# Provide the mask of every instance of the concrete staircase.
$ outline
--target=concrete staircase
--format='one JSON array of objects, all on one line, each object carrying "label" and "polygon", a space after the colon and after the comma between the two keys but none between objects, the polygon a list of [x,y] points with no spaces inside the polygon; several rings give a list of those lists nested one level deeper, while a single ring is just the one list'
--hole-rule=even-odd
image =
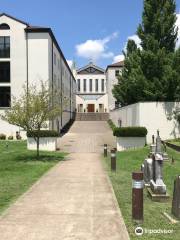
[{"label": "concrete staircase", "polygon": [[76,113],[76,121],[107,121],[109,118],[109,113]]}]

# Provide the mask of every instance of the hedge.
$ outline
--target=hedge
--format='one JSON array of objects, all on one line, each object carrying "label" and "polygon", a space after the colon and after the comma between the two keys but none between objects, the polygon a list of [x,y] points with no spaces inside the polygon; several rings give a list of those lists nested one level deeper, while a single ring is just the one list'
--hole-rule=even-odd
[{"label": "hedge", "polygon": [[114,136],[119,137],[144,137],[146,136],[148,131],[147,130],[145,127],[119,127],[121,128],[117,127],[115,129],[114,127],[113,134]]},{"label": "hedge", "polygon": [[6,135],[4,134],[0,134],[0,140],[6,140]]},{"label": "hedge", "polygon": [[[57,131],[51,130],[40,130],[39,137],[59,137],[59,133]],[[36,129],[35,131],[29,132],[27,132],[27,137],[37,137],[37,135],[38,131]]]}]

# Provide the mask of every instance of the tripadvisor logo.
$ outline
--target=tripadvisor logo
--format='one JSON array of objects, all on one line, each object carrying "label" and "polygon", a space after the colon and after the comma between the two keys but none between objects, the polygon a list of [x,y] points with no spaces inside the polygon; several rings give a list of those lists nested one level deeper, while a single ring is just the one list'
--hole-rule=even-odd
[{"label": "tripadvisor logo", "polygon": [[143,231],[144,233],[143,228],[139,227],[138,226],[135,230],[135,234],[138,236],[139,236],[143,235]]}]

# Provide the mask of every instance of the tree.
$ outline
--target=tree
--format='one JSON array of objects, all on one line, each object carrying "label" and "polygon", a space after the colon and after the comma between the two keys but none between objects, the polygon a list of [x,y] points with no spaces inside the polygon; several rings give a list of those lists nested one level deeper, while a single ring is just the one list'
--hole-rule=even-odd
[{"label": "tree", "polygon": [[62,111],[60,102],[62,97],[64,105],[65,103],[64,99],[60,92],[50,90],[45,84],[41,82],[41,86],[39,90],[37,90],[36,86],[29,86],[28,89],[24,86],[24,91],[21,97],[17,98],[13,98],[10,110],[6,110],[4,115],[1,115],[1,118],[11,124],[16,125],[22,128],[26,131],[30,133],[30,134],[35,140],[37,144],[37,157],[39,157],[39,148],[40,130],[43,128],[47,128],[47,121],[52,121],[61,114]]},{"label": "tree", "polygon": [[127,48],[125,53],[124,54],[125,56],[124,67],[122,71],[122,75],[119,76],[117,85],[115,85],[112,91],[114,96],[117,100],[119,102],[124,106],[125,105],[131,104],[138,101],[143,101],[145,97],[144,92],[146,82],[141,69],[141,64],[140,51],[133,40],[129,40],[127,44]]},{"label": "tree", "polygon": [[139,25],[137,32],[138,35],[141,40],[141,43],[143,50],[152,50],[150,51],[157,53],[155,52],[159,49],[163,49],[163,48],[168,52],[174,52],[177,36],[178,29],[175,25],[176,21],[176,5],[175,0],[144,0],[144,8],[142,16],[142,24]]},{"label": "tree", "polygon": [[142,49],[137,49],[137,47],[133,41],[128,41],[127,47],[127,51],[125,54],[124,69],[122,72],[122,76],[119,77],[118,84],[114,86],[113,93],[114,97],[123,105],[131,104],[140,101],[176,101],[179,97],[180,90],[179,67],[179,51],[175,51],[175,47],[177,36],[177,29],[175,26],[176,19],[175,8],[175,1],[171,0],[144,0],[144,9],[142,17],[142,22],[137,29],[137,33],[141,41]]}]

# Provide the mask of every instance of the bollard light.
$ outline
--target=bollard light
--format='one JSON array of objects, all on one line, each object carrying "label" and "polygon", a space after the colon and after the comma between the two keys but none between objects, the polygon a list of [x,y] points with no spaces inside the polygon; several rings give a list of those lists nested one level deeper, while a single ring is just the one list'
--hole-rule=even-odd
[{"label": "bollard light", "polygon": [[104,157],[107,157],[107,144],[104,144]]},{"label": "bollard light", "polygon": [[140,223],[141,222],[143,222],[143,191],[144,185],[143,176],[143,172],[133,172],[132,175],[132,219]]},{"label": "bollard light", "polygon": [[111,169],[112,171],[116,171],[116,153],[115,149],[112,149],[111,152]]}]

